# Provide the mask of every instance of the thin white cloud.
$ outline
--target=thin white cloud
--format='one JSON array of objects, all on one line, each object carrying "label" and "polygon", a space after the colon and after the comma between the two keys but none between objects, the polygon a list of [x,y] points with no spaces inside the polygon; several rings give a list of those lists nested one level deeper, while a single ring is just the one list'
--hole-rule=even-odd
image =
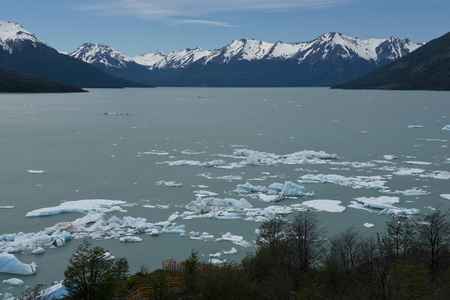
[{"label": "thin white cloud", "polygon": [[80,6],[82,9],[91,11],[101,15],[112,16],[127,16],[158,21],[163,21],[174,24],[194,23],[217,26],[234,26],[225,22],[206,20],[216,13],[226,13],[244,11],[260,11],[264,12],[287,11],[294,9],[317,9],[353,3],[362,0],[101,0]]}]

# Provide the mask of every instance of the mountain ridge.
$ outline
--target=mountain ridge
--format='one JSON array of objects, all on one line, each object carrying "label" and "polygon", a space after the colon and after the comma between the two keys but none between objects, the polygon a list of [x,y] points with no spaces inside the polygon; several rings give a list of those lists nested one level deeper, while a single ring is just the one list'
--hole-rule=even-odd
[{"label": "mountain ridge", "polygon": [[148,84],[136,83],[130,81],[122,78],[116,78],[100,70],[92,65],[60,53],[55,49],[41,40],[18,24],[4,21],[0,21],[0,67],[24,74],[36,74],[41,77],[46,78],[47,81],[53,81],[80,87],[100,87],[115,88],[128,86],[133,87],[148,86]]},{"label": "mountain ridge", "polygon": [[310,42],[284,43],[280,41],[272,43],[251,39],[234,40],[220,49],[208,50],[198,48],[173,51],[168,54],[158,52],[128,57],[109,46],[96,43],[86,43],[68,55],[92,64],[106,72],[115,76],[141,82],[152,82],[161,86],[330,86],[357,78],[370,72],[419,48],[421,44],[414,43],[409,40],[392,37],[384,39],[362,39],[349,37],[337,32],[329,32]]},{"label": "mountain ridge", "polygon": [[450,31],[448,33],[427,43],[426,45],[407,55],[358,79],[333,87],[340,89],[376,89],[399,90],[450,90]]}]

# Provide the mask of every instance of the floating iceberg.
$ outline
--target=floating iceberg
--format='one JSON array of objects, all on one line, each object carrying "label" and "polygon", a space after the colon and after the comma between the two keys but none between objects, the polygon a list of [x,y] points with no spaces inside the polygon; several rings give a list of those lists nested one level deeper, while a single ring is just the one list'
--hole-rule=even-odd
[{"label": "floating iceberg", "polygon": [[71,239],[71,235],[66,231],[55,230],[50,234],[46,233],[48,232],[41,231],[37,233],[26,233],[21,232],[17,234],[6,234],[0,235],[0,251],[5,251],[11,253],[17,252],[34,251],[35,254],[42,253],[43,247],[57,247],[64,246],[66,241]]},{"label": "floating iceberg", "polygon": [[408,128],[414,129],[423,128],[423,125],[409,125]]},{"label": "floating iceberg", "polygon": [[392,174],[397,175],[416,175],[424,173],[425,171],[424,169],[416,168],[400,168],[400,169]]},{"label": "floating iceberg", "polygon": [[251,245],[246,241],[243,238],[243,236],[235,235],[233,235],[229,232],[225,233],[227,234],[222,235],[222,237],[221,238],[217,238],[216,241],[230,241],[235,244],[245,247],[247,247]]},{"label": "floating iceberg", "polygon": [[11,279],[4,280],[1,282],[14,286],[22,286],[24,282],[23,280],[16,278],[9,278]]},{"label": "floating iceberg", "polygon": [[446,125],[441,129],[444,130],[450,130],[450,125]]},{"label": "floating iceberg", "polygon": [[418,209],[413,208],[409,209],[403,208],[386,208],[379,213],[383,215],[385,214],[389,214],[406,215],[415,215],[420,214],[420,210]]},{"label": "floating iceberg", "polygon": [[30,170],[32,169],[26,171],[30,174],[42,174],[46,172],[43,170]]},{"label": "floating iceberg", "polygon": [[411,196],[418,196],[429,195],[430,193],[426,191],[421,189],[414,188],[412,189],[406,190],[400,193],[404,194],[402,195]]},{"label": "floating iceberg", "polygon": [[361,197],[354,199],[361,203],[366,207],[369,207],[382,210],[379,214],[390,214],[413,215],[421,213],[419,209],[411,208],[409,209],[405,208],[401,208],[393,206],[392,204],[401,202],[400,201],[399,197],[379,196],[381,197]]},{"label": "floating iceberg", "polygon": [[236,190],[232,191],[235,193],[238,194],[242,194],[261,193],[268,193],[269,191],[270,190],[266,187],[262,186],[254,186],[248,182],[244,183],[246,184],[238,184]]},{"label": "floating iceberg", "polygon": [[450,200],[450,194],[440,194],[440,197],[447,200]]},{"label": "floating iceberg", "polygon": [[387,160],[393,160],[398,158],[394,155],[384,155],[383,158]]},{"label": "floating iceberg", "polygon": [[368,228],[370,228],[374,227],[374,224],[370,223],[364,223],[364,226]]},{"label": "floating iceberg", "polygon": [[316,200],[304,201],[302,204],[311,208],[322,211],[333,212],[341,212],[345,211],[345,207],[340,205],[342,202],[338,200],[333,200],[320,199]]},{"label": "floating iceberg", "polygon": [[125,201],[117,200],[93,199],[88,199],[84,200],[70,201],[64,202],[57,206],[38,209],[27,213],[26,216],[29,217],[37,217],[54,215],[63,213],[80,212],[98,211],[103,212],[111,212],[116,211],[127,212],[116,205],[122,205],[126,203]]},{"label": "floating iceberg", "polygon": [[253,207],[247,200],[243,199],[238,200],[229,198],[223,199],[216,198],[212,197],[208,198],[203,198],[199,197],[194,201],[190,202],[185,208],[190,211],[203,214],[209,212],[215,208],[225,208],[223,209],[231,208],[242,209],[247,208],[251,208]]},{"label": "floating iceberg", "polygon": [[314,193],[305,193],[305,187],[301,186],[290,181],[286,181],[285,183],[275,183],[271,184],[268,188],[263,186],[254,186],[248,182],[244,184],[238,185],[234,193],[239,194],[247,195],[248,194],[258,194],[261,200],[265,202],[274,202],[279,201],[287,197],[313,196],[314,196]]},{"label": "floating iceberg", "polygon": [[61,282],[50,287],[46,289],[41,291],[39,296],[42,297],[44,298],[42,299],[61,299],[68,295],[68,292],[64,285],[62,284],[62,280]]},{"label": "floating iceberg", "polygon": [[158,185],[170,187],[181,187],[184,185],[181,183],[177,183],[174,181],[167,181],[161,180],[159,181],[158,181],[154,184]]},{"label": "floating iceberg", "polygon": [[124,236],[126,237],[122,237],[118,240],[121,242],[128,243],[141,242],[142,240],[141,238],[134,236]]},{"label": "floating iceberg", "polygon": [[394,208],[395,208],[392,204],[401,202],[399,197],[381,196],[379,197],[362,197],[356,198],[354,199],[361,203],[365,206],[377,209]]},{"label": "floating iceberg", "polygon": [[379,176],[366,176],[346,177],[341,175],[333,174],[317,174],[319,175],[312,174],[308,174],[300,177],[298,182],[303,183],[331,183],[354,188],[365,188],[383,190],[387,188],[384,185],[386,182],[383,177]]},{"label": "floating iceberg", "polygon": [[406,164],[417,165],[429,165],[433,164],[431,162],[417,161],[404,161],[402,162]]},{"label": "floating iceberg", "polygon": [[1,253],[0,254],[0,273],[5,273],[23,275],[32,275],[36,274],[37,270],[37,266],[35,262],[33,262],[30,264],[25,264],[21,262],[12,254],[6,253],[7,252],[3,252]]}]

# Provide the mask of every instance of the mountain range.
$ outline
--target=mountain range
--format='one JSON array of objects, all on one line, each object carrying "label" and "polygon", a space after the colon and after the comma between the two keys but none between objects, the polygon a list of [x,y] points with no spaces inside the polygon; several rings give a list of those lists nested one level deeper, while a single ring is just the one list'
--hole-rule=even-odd
[{"label": "mountain range", "polygon": [[198,48],[172,52],[166,55],[160,52],[131,57],[126,56],[109,46],[96,43],[86,43],[68,55],[93,65],[111,75],[133,81],[160,86],[331,86],[355,79],[408,54],[423,45],[404,39],[392,37],[384,39],[363,39],[348,37],[336,32],[325,34],[310,42],[290,43],[277,42],[273,43],[250,39],[235,40],[220,49],[206,50]]},{"label": "mountain range", "polygon": [[450,91],[450,32],[442,36],[429,42],[412,53],[401,58],[362,77],[350,82],[332,88],[353,89],[378,89],[401,90],[445,90]]},{"label": "mountain range", "polygon": [[12,71],[22,77],[28,77],[39,78],[40,81],[59,82],[79,87],[116,87],[149,86],[144,84],[131,82],[123,79],[114,77],[89,64],[73,58],[67,55],[60,53],[55,49],[31,33],[27,31],[21,26],[15,23],[0,21],[0,67],[6,71]]}]

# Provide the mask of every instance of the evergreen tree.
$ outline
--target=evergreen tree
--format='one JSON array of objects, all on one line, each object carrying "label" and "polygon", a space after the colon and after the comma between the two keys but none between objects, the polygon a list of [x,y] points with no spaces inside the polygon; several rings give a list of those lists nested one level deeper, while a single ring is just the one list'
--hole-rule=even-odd
[{"label": "evergreen tree", "polygon": [[64,272],[64,284],[69,294],[69,299],[84,299],[88,300],[95,299],[107,299],[112,297],[114,293],[114,288],[116,283],[126,278],[128,271],[128,263],[126,259],[108,259],[106,255],[106,250],[99,246],[93,247],[87,239],[82,244],[77,247],[76,251],[69,260],[69,265]]}]

